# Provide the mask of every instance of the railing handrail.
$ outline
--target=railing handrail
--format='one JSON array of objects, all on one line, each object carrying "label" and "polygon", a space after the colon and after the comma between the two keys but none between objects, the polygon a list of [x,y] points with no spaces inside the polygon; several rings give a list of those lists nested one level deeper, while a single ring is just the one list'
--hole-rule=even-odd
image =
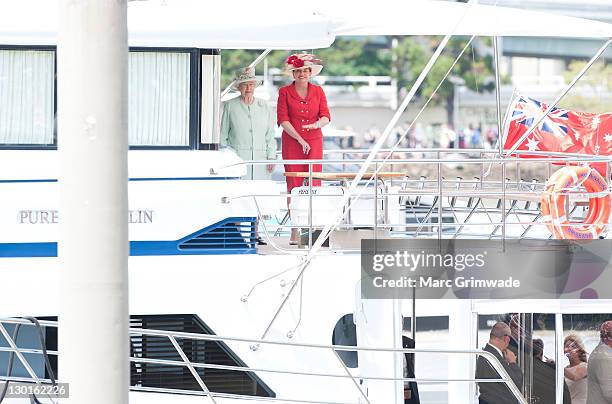
[{"label": "railing handrail", "polygon": [[[436,153],[473,154],[488,154],[499,155],[499,150],[495,149],[481,148],[439,148],[397,148],[393,149],[385,148],[381,149],[376,153],[417,153],[421,154],[426,153]],[[526,150],[517,150],[512,153],[514,155],[538,155],[554,157],[556,156],[563,157],[602,157],[604,158],[609,156],[591,154],[547,151],[540,151],[536,150],[532,151]],[[327,149],[323,151],[324,154],[343,153],[370,153],[372,149],[360,148],[349,148],[345,149]],[[279,150],[276,154],[280,154]],[[520,160],[524,162],[528,160]]]},{"label": "railing handrail", "polygon": [[[221,397],[216,393],[211,392],[204,383],[194,368],[213,368],[247,372],[276,372],[286,374],[304,375],[307,373],[280,370],[258,369],[247,366],[238,366],[218,365],[195,362],[189,360],[176,340],[177,338],[223,342],[227,341],[242,342],[259,345],[263,344],[331,350],[345,370],[346,374],[332,374],[326,373],[308,374],[312,376],[350,378],[366,401],[370,401],[355,380],[380,380],[402,382],[437,383],[448,382],[504,383],[521,404],[528,404],[525,400],[507,372],[496,357],[489,352],[480,349],[456,350],[447,349],[401,348],[383,348],[320,344],[311,344],[237,337],[230,337],[206,334],[136,328],[129,328],[129,335],[138,335],[167,337],[171,342],[183,360],[178,361],[130,357],[130,362],[155,363],[185,367],[189,368],[205,394],[215,403],[214,397]],[[483,357],[497,372],[500,378],[496,379],[462,378],[426,378],[382,377],[358,375],[352,374],[337,355],[337,351],[360,351],[398,353],[468,354]],[[0,318],[0,324],[12,324],[35,325],[27,320],[19,318]],[[58,327],[58,321],[47,321],[39,321],[41,326]],[[19,347],[9,347],[1,350],[16,352],[19,356],[24,351]],[[43,383],[46,379],[34,378],[37,383]],[[277,399],[276,401],[299,401],[284,399]],[[27,353],[39,353],[31,350]],[[9,335],[9,343],[13,342]],[[1,375],[0,380],[5,380]],[[57,351],[52,353],[57,355]]]},{"label": "railing handrail", "polygon": [[[412,158],[388,159],[375,159],[371,160],[371,164],[380,163],[391,166],[393,165],[412,164],[429,164],[433,163],[442,164],[480,164],[484,163],[499,164],[504,164],[521,162],[525,163],[529,162],[534,163],[565,163],[570,164],[584,162],[592,162],[607,163],[612,162],[612,156],[573,156],[545,157],[547,155],[542,154],[543,157],[534,157],[527,160],[516,157],[512,157],[500,158],[496,157],[490,158],[472,158],[468,159],[456,158],[430,158],[426,157]],[[259,165],[270,164],[274,165],[285,164],[317,164],[330,165],[335,164],[340,165],[365,163],[365,159],[277,159],[273,160],[245,160],[220,167],[212,168],[210,171],[213,176],[224,170],[244,165]]]},{"label": "railing handrail", "polygon": [[[512,238],[528,239],[527,233],[550,227],[541,213],[540,205],[546,182],[535,179],[528,180],[521,177],[518,162],[545,162],[549,176],[555,160],[562,164],[574,163],[576,159],[571,156],[556,159],[544,158],[533,158],[526,161],[519,158],[471,159],[445,159],[438,152],[436,158],[414,159],[375,160],[372,164],[373,175],[359,182],[368,186],[373,181],[381,187],[360,187],[344,207],[344,217],[337,229],[370,229],[376,239],[378,230],[384,230],[388,236],[397,235],[428,236],[436,229],[439,238],[457,238],[464,229],[470,229],[462,236],[496,239],[500,228],[503,240],[508,237],[506,230],[511,227],[514,231]],[[297,197],[307,197],[307,208],[299,208],[307,212],[308,222],[292,221],[290,226],[285,223],[286,218],[271,227],[275,235],[270,237],[265,220],[259,221],[272,251],[295,254],[308,254],[312,245],[313,230],[322,226],[312,226],[313,199],[338,198],[338,194],[312,193],[310,184],[305,192]],[[605,197],[612,193],[612,182],[600,192],[589,192],[581,186],[558,189],[557,196],[571,197],[574,205],[570,212],[576,218],[585,216],[586,199]],[[304,250],[286,248],[274,242],[272,238],[289,228],[308,229],[308,248]],[[443,178],[440,168],[446,163],[480,164],[480,176],[473,179],[453,178]],[[419,178],[401,170],[389,169],[391,174],[377,172],[382,163],[392,165],[419,164],[434,165],[438,166],[438,174],[429,179],[421,174]],[[276,193],[256,194],[237,194],[222,197],[223,204],[240,199],[253,199],[258,215],[263,218],[257,199],[267,197],[289,198],[290,194],[279,189]],[[373,202],[374,221],[358,222],[352,218],[353,206],[360,199]],[[293,163],[300,163],[308,166],[308,184],[312,183],[311,179],[316,178],[312,170],[314,164],[335,164],[344,165],[363,160],[321,160],[289,160]],[[344,174],[332,172],[317,177],[329,183],[340,183],[343,187],[347,187],[355,173],[351,172]],[[487,165],[502,164],[502,179],[485,179],[488,175],[483,167]],[[231,165],[282,164],[288,160],[252,160]],[[605,161],[608,173],[612,156],[581,156],[582,161]],[[516,162],[516,178],[512,179],[506,177],[505,164]],[[355,252],[346,244],[343,248],[339,246],[329,247],[336,252]],[[572,227],[576,224],[569,221],[560,227]],[[358,209],[368,208],[366,203],[360,202]],[[445,222],[442,217],[451,217],[451,223]],[[485,224],[478,217],[486,214]],[[492,228],[479,228],[483,226],[495,226]],[[378,208],[384,215],[379,217]],[[347,242],[354,244],[355,238]],[[320,225],[321,216],[317,216]],[[405,222],[400,218],[405,215]]]},{"label": "railing handrail", "polygon": [[[163,336],[171,336],[181,338],[188,338],[197,340],[242,342],[255,344],[262,343],[273,345],[279,345],[296,347],[317,348],[323,349],[334,348],[338,350],[353,351],[357,350],[364,351],[398,352],[411,353],[419,352],[424,353],[463,353],[470,354],[482,352],[483,351],[478,349],[466,350],[436,349],[418,348],[403,348],[399,350],[395,348],[372,347],[322,344],[310,344],[276,340],[264,340],[251,338],[237,337],[233,337],[218,335],[171,331],[140,328],[129,328],[129,334],[138,335]],[[9,317],[7,318],[0,318],[0,323],[11,324],[33,325],[30,321],[21,318]],[[39,320],[39,325],[58,328],[59,321],[43,320]]]}]

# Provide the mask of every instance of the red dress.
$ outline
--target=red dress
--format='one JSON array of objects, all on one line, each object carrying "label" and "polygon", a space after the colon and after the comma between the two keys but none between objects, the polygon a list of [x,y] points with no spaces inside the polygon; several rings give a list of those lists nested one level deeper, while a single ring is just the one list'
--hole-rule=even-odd
[{"label": "red dress", "polygon": [[[282,137],[282,159],[297,159],[302,160],[323,158],[323,139],[321,129],[304,129],[302,125],[315,123],[322,117],[326,117],[331,120],[326,98],[323,89],[319,86],[308,83],[307,98],[303,98],[297,93],[294,83],[279,89],[279,93],[277,105],[277,122],[279,126],[284,121],[289,121],[302,138],[309,143],[311,149],[308,155],[303,153],[302,145],[283,130]],[[285,172],[308,172],[308,164],[284,164]],[[286,177],[287,190],[290,194],[292,189],[303,185],[304,179],[295,177]],[[321,164],[313,164],[313,172],[322,172]],[[321,180],[314,180],[312,186],[320,186]]]}]

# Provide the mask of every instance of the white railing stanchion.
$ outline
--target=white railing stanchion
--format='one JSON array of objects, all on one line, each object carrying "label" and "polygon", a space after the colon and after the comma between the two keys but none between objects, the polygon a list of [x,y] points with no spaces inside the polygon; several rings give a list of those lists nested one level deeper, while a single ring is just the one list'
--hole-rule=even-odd
[{"label": "white railing stanchion", "polygon": [[374,232],[373,239],[377,240],[378,226],[378,173],[379,169],[378,162],[375,163],[374,180],[374,220],[373,225],[374,223],[374,228],[373,226]]},{"label": "white railing stanchion", "polygon": [[197,372],[193,365],[184,352],[176,340],[175,336],[169,335],[168,337],[174,347],[181,357],[183,361],[202,389],[208,396],[213,403],[213,404],[217,404],[217,403],[212,394],[204,382],[201,377]]},{"label": "white railing stanchion", "polygon": [[366,402],[366,403],[370,404],[370,402],[367,396],[363,391],[360,386],[357,382],[344,362],[340,357],[337,352],[334,348],[330,348],[331,351],[344,370],[347,375],[351,380],[359,392],[361,396]]},{"label": "white railing stanchion", "polygon": [[313,189],[312,188],[313,175],[312,168],[313,170],[312,163],[308,164],[309,171],[309,175],[308,179],[309,185],[308,184],[309,194],[309,198],[308,221],[309,228],[308,233],[308,243],[309,251],[312,247],[312,231],[313,233],[312,220],[313,215],[312,208],[313,210],[312,199],[313,195],[312,194]]}]

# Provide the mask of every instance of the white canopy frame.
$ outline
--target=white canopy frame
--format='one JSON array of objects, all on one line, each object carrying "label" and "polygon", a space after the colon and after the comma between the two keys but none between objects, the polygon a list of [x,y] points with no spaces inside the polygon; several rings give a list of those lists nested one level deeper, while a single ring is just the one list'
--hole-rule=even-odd
[{"label": "white canopy frame", "polygon": [[[298,13],[282,0],[269,0],[261,7],[252,7],[252,1],[242,0],[213,4],[196,0],[149,0],[145,1],[130,1],[128,5],[129,46],[197,48],[242,49],[316,49],[330,46],[337,36],[388,35],[444,35],[449,34],[471,36],[510,36],[592,38],[612,39],[612,24],[584,19],[513,8],[435,0],[413,0],[405,2],[390,0],[379,0],[373,8],[370,4],[345,1],[312,0]],[[57,0],[3,0],[0,4],[0,45],[55,45],[57,41],[58,21]]]}]

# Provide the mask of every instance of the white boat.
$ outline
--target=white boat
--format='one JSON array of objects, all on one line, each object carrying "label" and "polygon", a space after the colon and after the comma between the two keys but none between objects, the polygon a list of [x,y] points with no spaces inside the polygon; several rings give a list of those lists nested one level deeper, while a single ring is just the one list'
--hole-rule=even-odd
[{"label": "white boat", "polygon": [[[296,14],[285,8],[252,9],[252,14],[235,13],[234,4],[213,9],[205,2],[165,0],[129,3],[130,63],[129,193],[131,353],[131,403],[251,402],[356,403],[402,403],[404,381],[402,335],[416,339],[416,375],[422,403],[477,403],[474,367],[491,321],[518,312],[525,345],[537,336],[545,339],[545,355],[563,364],[563,333],[578,331],[592,348],[596,324],[612,311],[608,299],[580,300],[592,283],[604,282],[612,276],[605,272],[566,293],[565,299],[363,299],[360,242],[364,238],[422,239],[469,238],[504,240],[550,237],[536,204],[544,184],[527,182],[518,175],[511,181],[484,177],[491,163],[507,166],[484,150],[457,155],[455,150],[396,150],[404,157],[392,160],[394,164],[427,164],[438,168],[436,178],[386,178],[384,173],[374,175],[377,186],[364,187],[362,198],[354,196],[349,176],[337,176],[342,183],[328,195],[293,197],[304,228],[332,227],[342,197],[354,205],[345,208],[330,238],[330,248],[306,235],[300,248],[287,243],[288,221],[280,224],[287,195],[281,182],[241,180],[247,165],[267,162],[243,162],[231,150],[218,148],[220,49],[310,49],[331,46],[336,35],[440,35],[612,37],[611,24],[499,7],[426,0],[401,4],[384,1],[375,8],[337,4],[307,5],[317,12]],[[57,371],[57,317],[59,308],[57,245],[60,217],[59,210],[57,136],[54,121],[54,71],[57,22],[54,1],[4,1],[0,3],[0,84],[0,142],[0,335],[0,381],[51,383]],[[478,180],[443,180],[441,173],[446,164],[478,165],[483,173]],[[557,385],[555,402],[562,403],[563,370],[559,365],[551,383]],[[557,161],[608,161],[604,158],[556,154]],[[390,166],[373,154],[363,160],[355,158],[350,163],[372,162],[371,170]],[[527,377],[523,389],[522,403],[534,398],[534,380]],[[255,240],[257,220],[268,246],[259,247]],[[525,374],[532,374],[531,356],[521,357]],[[10,351],[19,365],[6,373]],[[555,169],[550,160],[525,162]],[[45,335],[45,354],[38,343],[38,329]],[[34,326],[25,316],[38,317],[41,328]],[[348,162],[329,160],[325,164],[338,167]],[[96,228],[91,229],[91,243],[96,243]],[[355,351],[343,351],[337,346],[353,346]],[[45,356],[50,358],[51,373],[45,366]],[[16,122],[2,118],[21,116]]]}]

